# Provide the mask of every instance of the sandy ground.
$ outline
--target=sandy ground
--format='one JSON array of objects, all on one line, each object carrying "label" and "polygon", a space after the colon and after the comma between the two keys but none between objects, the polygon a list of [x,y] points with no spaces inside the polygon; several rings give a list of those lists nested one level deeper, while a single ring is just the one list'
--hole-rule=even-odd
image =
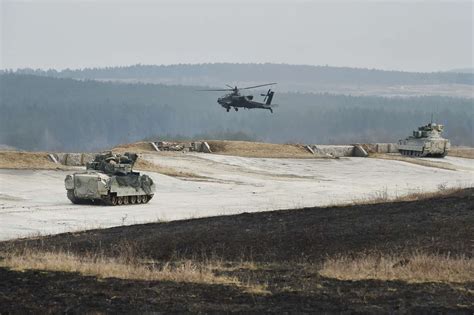
[{"label": "sandy ground", "polygon": [[143,156],[147,159],[160,164],[207,177],[207,179],[181,179],[148,172],[157,184],[157,193],[149,204],[143,205],[112,207],[97,205],[72,205],[66,197],[63,179],[73,171],[51,170],[0,170],[0,240],[22,237],[140,223],[193,218],[207,216],[292,208],[330,205],[379,196],[385,193],[392,197],[420,191],[434,191],[441,187],[474,186],[474,161],[462,158],[448,157],[442,161],[456,167],[455,171],[417,165],[400,161],[358,158],[324,159],[283,159],[251,158],[206,154],[187,154],[163,155],[150,153]]}]

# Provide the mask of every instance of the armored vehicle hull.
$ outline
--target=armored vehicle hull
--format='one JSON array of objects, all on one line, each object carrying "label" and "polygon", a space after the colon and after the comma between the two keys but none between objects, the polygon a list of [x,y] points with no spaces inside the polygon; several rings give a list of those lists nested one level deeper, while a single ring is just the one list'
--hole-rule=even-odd
[{"label": "armored vehicle hull", "polygon": [[429,124],[418,128],[418,130],[413,131],[413,135],[401,141],[400,139],[398,149],[402,155],[418,157],[443,157],[447,155],[450,148],[450,141],[440,136],[443,129],[443,125],[431,123]]},{"label": "armored vehicle hull", "polygon": [[74,204],[89,203],[103,203],[107,205],[139,204],[149,202],[154,195],[155,187],[153,181],[149,176],[134,172],[131,169],[137,157],[126,153],[125,158],[110,154],[96,156],[95,161],[87,165],[87,171],[75,173],[71,175],[67,175],[65,181],[65,187],[67,191],[67,196]]}]

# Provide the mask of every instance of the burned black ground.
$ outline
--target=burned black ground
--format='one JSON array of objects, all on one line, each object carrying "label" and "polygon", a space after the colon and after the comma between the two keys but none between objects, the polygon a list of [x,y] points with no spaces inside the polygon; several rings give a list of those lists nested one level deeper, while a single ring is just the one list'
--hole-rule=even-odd
[{"label": "burned black ground", "polygon": [[[193,312],[249,312],[253,313],[286,312],[310,313],[319,312],[348,312],[379,313],[383,312],[436,313],[449,313],[472,314],[472,296],[467,290],[474,290],[474,284],[458,287],[446,284],[408,284],[401,282],[375,281],[342,281],[324,278],[311,274],[295,275],[289,270],[270,270],[269,279],[273,278],[277,282],[286,282],[281,289],[272,288],[272,294],[263,295],[246,293],[237,288],[231,286],[184,283],[111,279],[98,280],[94,277],[88,277],[73,273],[34,271],[18,272],[0,268],[0,305],[2,314],[13,313],[75,313],[106,312],[111,313],[174,312],[178,313]],[[301,285],[299,276],[304,276],[308,285],[303,291],[292,287]]]}]

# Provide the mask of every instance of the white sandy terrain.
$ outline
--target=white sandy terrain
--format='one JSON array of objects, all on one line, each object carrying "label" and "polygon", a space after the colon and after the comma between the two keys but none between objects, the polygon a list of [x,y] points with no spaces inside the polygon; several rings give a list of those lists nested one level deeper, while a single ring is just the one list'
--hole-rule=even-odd
[{"label": "white sandy terrain", "polygon": [[474,160],[450,157],[443,159],[443,163],[456,167],[456,171],[417,165],[399,161],[365,158],[319,159],[281,159],[247,158],[208,154],[178,154],[174,155],[144,154],[146,159],[164,165],[206,176],[206,179],[180,179],[149,172],[157,187],[155,198],[145,205],[111,207],[98,205],[74,205],[67,199],[63,179],[73,171],[37,170],[0,170],[0,241],[20,237],[57,233],[165,220],[175,220],[208,216],[304,207],[333,205],[387,194],[392,197],[420,191],[434,191],[441,187],[474,187]]}]

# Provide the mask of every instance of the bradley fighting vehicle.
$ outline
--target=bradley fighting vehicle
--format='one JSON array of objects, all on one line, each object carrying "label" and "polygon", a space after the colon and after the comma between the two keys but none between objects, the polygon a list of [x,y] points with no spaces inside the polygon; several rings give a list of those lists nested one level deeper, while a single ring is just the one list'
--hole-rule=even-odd
[{"label": "bradley fighting vehicle", "polygon": [[96,155],[94,160],[86,165],[86,171],[67,175],[65,181],[65,187],[67,191],[67,196],[73,203],[102,202],[108,205],[137,204],[146,203],[153,197],[155,186],[152,179],[148,176],[132,171],[133,166],[138,157],[135,153],[126,153],[121,155],[108,152]]},{"label": "bradley fighting vehicle", "polygon": [[399,151],[402,155],[422,157],[430,156],[433,157],[443,157],[447,155],[450,147],[450,141],[440,136],[441,135],[444,125],[433,123],[432,122],[424,126],[418,128],[418,130],[413,131],[413,135],[405,139],[399,141]]}]

